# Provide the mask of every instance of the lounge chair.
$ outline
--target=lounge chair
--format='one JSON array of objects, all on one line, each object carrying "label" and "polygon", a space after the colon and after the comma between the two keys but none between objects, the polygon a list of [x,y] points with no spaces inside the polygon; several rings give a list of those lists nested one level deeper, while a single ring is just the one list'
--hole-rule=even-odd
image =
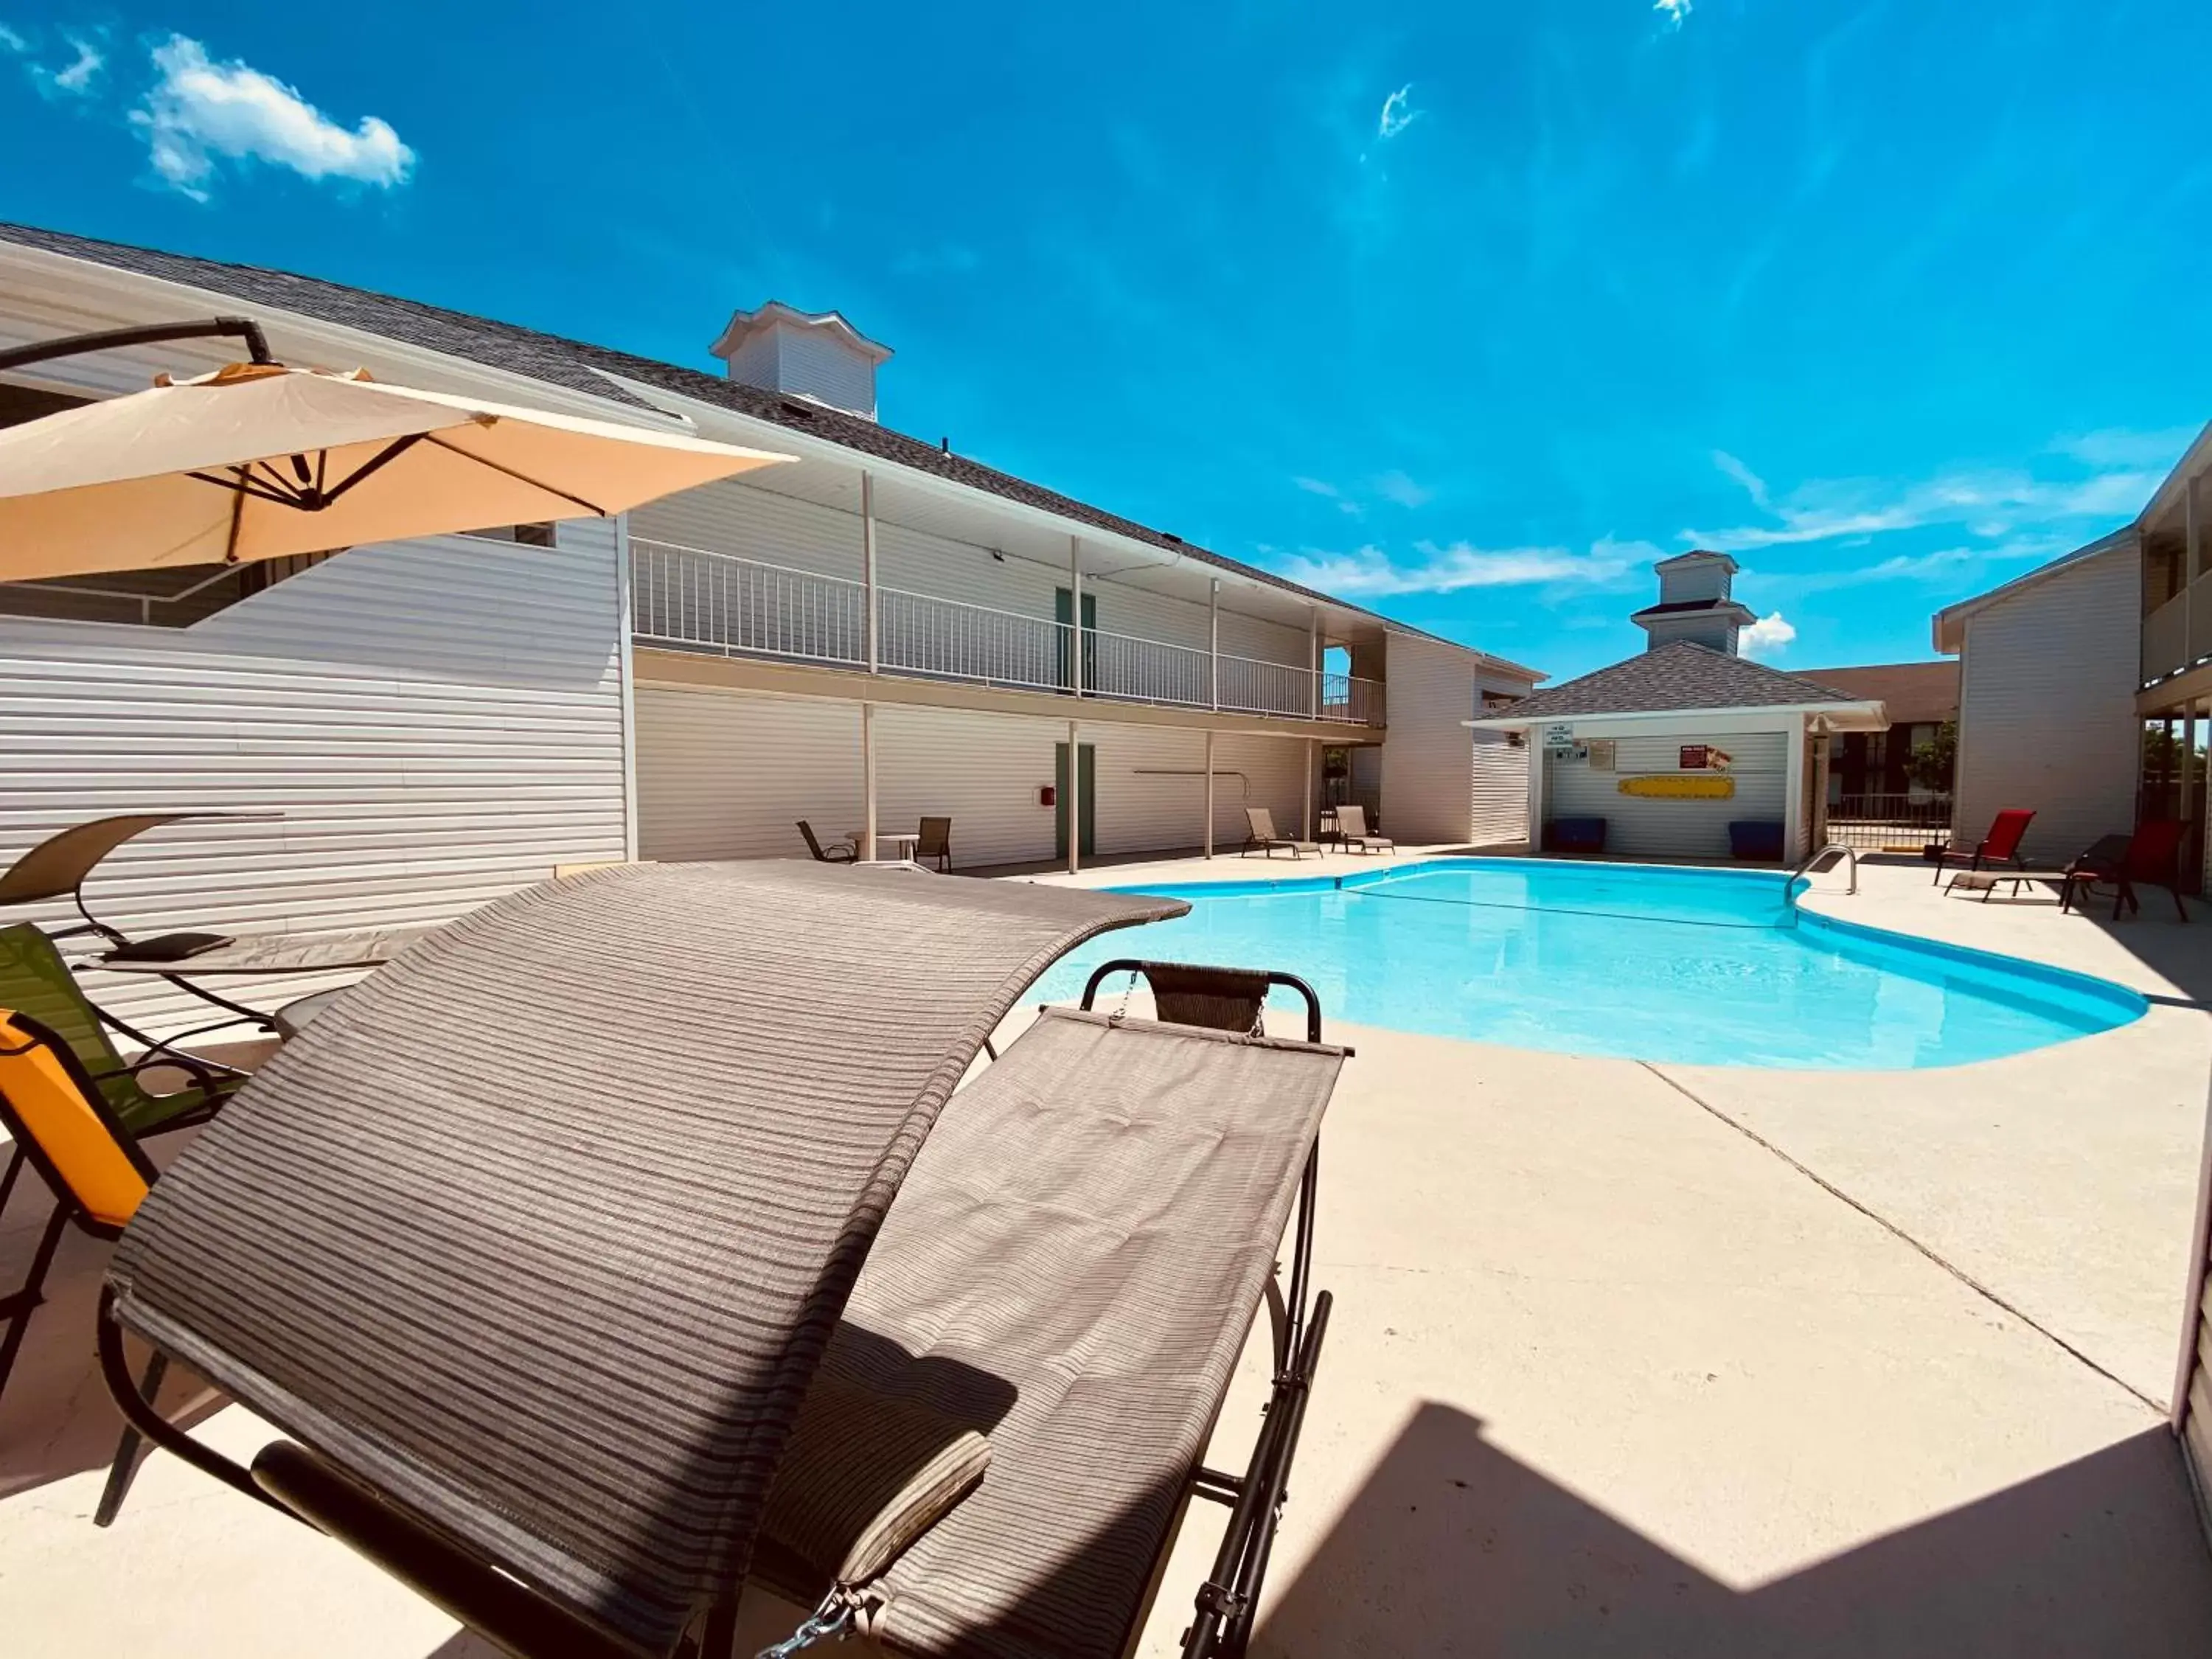
[{"label": "lounge chair", "polygon": [[[1188,1654],[1234,1654],[1249,1629],[1328,1313],[1325,1297],[1305,1307],[1311,1208],[1302,1208],[1287,1328],[1297,1337],[1245,1474],[1218,1474],[1199,1462],[1299,1194],[1313,1194],[1311,1151],[1343,1054],[1328,1047],[1067,1009],[1048,1012],[957,1096],[951,1089],[1023,988],[1062,952],[1101,930],[1185,913],[1181,901],[1018,884],[853,880],[803,863],[628,866],[511,895],[422,944],[322,1015],[243,1090],[221,1127],[174,1163],[124,1237],[110,1272],[100,1340],[104,1375],[130,1419],[198,1468],[359,1548],[510,1653],[560,1657],[731,1653],[741,1573],[823,1592],[811,1633],[861,1628],[892,1652],[1101,1659],[1121,1651],[1147,1604],[1188,1495],[1230,1503],[1232,1527],[1192,1621]],[[151,1412],[120,1363],[125,1328],[190,1364],[287,1435],[242,1468]]]},{"label": "lounge chair", "polygon": [[913,858],[915,862],[934,862],[939,872],[950,872],[952,867],[950,844],[951,818],[924,817],[919,820],[919,835]]},{"label": "lounge chair", "polygon": [[858,850],[851,842],[844,841],[833,842],[826,848],[818,840],[808,820],[799,820],[797,824],[812,859],[817,861],[829,863],[853,863],[858,859]]},{"label": "lounge chair", "polygon": [[[245,1074],[158,1042],[129,1065],[122,1060],[96,1008],[88,1000],[50,937],[31,924],[0,927],[0,1006],[51,1038],[91,1096],[98,1114],[133,1150],[139,1139],[206,1121],[244,1079]],[[5,1172],[0,1175],[0,1216],[4,1213],[27,1162],[52,1191],[56,1204],[22,1285],[0,1297],[0,1395],[4,1390],[64,1231],[72,1219],[84,1225],[92,1212],[76,1199],[33,1135],[18,1130],[16,1118],[8,1118],[11,1146]],[[142,1074],[157,1069],[182,1073],[183,1086],[156,1094]]]},{"label": "lounge chair", "polygon": [[1321,849],[1317,843],[1294,840],[1277,834],[1269,808],[1248,806],[1243,809],[1248,821],[1248,833],[1239,855],[1246,855],[1256,848],[1263,850],[1267,857],[1272,858],[1273,850],[1279,848],[1289,849],[1294,860],[1309,852],[1318,854]]},{"label": "lounge chair", "polygon": [[[270,812],[181,812],[112,816],[72,826],[32,847],[0,876],[0,907],[70,899],[82,922],[51,930],[49,939],[96,936],[106,948],[85,960],[88,966],[151,975],[222,1013],[223,1017],[167,1039],[179,1043],[242,1024],[270,1035],[277,1030],[273,1014],[231,1000],[198,982],[201,976],[319,972],[376,966],[425,929],[389,928],[293,936],[266,934],[236,938],[207,932],[182,932],[134,938],[91,909],[82,890],[95,868],[119,846],[153,830],[179,823],[264,823],[281,820],[282,813]],[[103,1010],[100,1018],[147,1050],[161,1046],[160,1040]]]},{"label": "lounge chair", "polygon": [[[0,1316],[9,1322],[0,1345],[0,1391],[4,1389],[64,1231],[70,1223],[101,1241],[118,1239],[149,1191],[157,1172],[139,1142],[150,1129],[171,1130],[204,1120],[240,1079],[207,1075],[191,1088],[165,1097],[148,1095],[130,1070],[96,1071],[82,1056],[88,1047],[96,1055],[107,1054],[94,1021],[90,1042],[84,1034],[88,1006],[42,994],[45,986],[27,982],[15,964],[40,953],[24,950],[20,936],[37,930],[21,926],[0,931],[0,946],[11,965],[0,977],[0,994],[19,999],[13,1008],[0,1008],[0,1121],[15,1148],[7,1174],[0,1182],[0,1207],[26,1162],[54,1194],[55,1208],[21,1287],[0,1298]],[[138,1459],[140,1435],[125,1426],[93,1519],[107,1526],[119,1510]],[[166,1373],[167,1356],[156,1352],[131,1385],[144,1400],[155,1398]],[[186,1057],[165,1053],[147,1062],[177,1068],[191,1064]],[[62,1018],[52,1024],[25,1010],[26,1000]],[[137,1127],[124,1114],[135,1108]],[[44,953],[59,965],[49,943]]]},{"label": "lounge chair", "polygon": [[1969,872],[1979,872],[1987,867],[2007,864],[2018,870],[2025,867],[2019,854],[2022,839],[2035,814],[2032,809],[2004,809],[1996,813],[1986,835],[1970,849],[1949,842],[1930,848],[1928,855],[1936,866],[1931,885],[1940,885],[1946,868],[1963,864]]},{"label": "lounge chair", "polygon": [[1395,843],[1388,837],[1370,830],[1365,823],[1363,805],[1346,803],[1336,809],[1339,833],[1346,851],[1396,853]]},{"label": "lounge chair", "polygon": [[2135,890],[2139,885],[2163,886],[2172,894],[2180,921],[2189,920],[2180,890],[2179,854],[2189,826],[2179,819],[2146,820],[2130,837],[2106,836],[2070,863],[2062,873],[2061,909],[2069,909],[2077,896],[2086,896],[2100,882],[2109,882],[2114,889],[2112,919],[2118,921],[2124,906],[2130,913],[2140,914],[2140,902]]}]

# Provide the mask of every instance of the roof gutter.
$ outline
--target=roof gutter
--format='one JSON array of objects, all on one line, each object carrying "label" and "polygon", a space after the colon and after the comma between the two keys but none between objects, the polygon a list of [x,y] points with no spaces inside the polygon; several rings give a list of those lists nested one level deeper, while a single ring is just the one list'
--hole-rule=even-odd
[{"label": "roof gutter", "polygon": [[1723,716],[1734,718],[1772,715],[1821,714],[1886,721],[1886,706],[1879,700],[1841,700],[1795,704],[1712,707],[1656,710],[1592,710],[1573,713],[1515,714],[1510,711],[1462,721],[1462,726],[1474,728],[1524,729],[1543,725],[1605,720],[1674,720]]}]

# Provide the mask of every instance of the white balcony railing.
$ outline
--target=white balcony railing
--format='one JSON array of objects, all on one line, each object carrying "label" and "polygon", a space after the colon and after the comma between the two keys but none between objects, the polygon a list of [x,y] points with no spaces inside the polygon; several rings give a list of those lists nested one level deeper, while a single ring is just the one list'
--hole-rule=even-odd
[{"label": "white balcony railing", "polygon": [[1067,683],[1067,624],[899,590],[878,589],[879,665],[885,671],[1033,689],[1057,690]]},{"label": "white balcony railing", "polygon": [[[634,537],[631,541],[634,634],[647,644],[861,668],[867,665],[867,592],[864,583]],[[1085,628],[1082,639],[1081,684],[1085,696],[1377,726],[1383,724],[1382,686],[1377,682],[1150,640]],[[1075,675],[1071,624],[880,586],[877,592],[877,665],[884,672],[1053,691],[1073,691]]]},{"label": "white balcony railing", "polygon": [[653,641],[841,665],[866,664],[866,596],[863,584],[632,538],[630,542],[633,630],[637,638]]}]

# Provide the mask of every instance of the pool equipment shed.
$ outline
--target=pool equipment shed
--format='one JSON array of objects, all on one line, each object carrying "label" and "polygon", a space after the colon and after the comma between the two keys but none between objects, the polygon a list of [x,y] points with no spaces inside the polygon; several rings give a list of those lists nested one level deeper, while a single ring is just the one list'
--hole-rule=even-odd
[{"label": "pool equipment shed", "polygon": [[1559,850],[1660,858],[1792,860],[1811,849],[1824,827],[1827,741],[1841,732],[1883,731],[1889,724],[1882,704],[1735,656],[1726,649],[1690,639],[1661,640],[1655,635],[1652,648],[1634,658],[1541,691],[1469,722],[1475,729],[1524,732],[1532,844]]}]

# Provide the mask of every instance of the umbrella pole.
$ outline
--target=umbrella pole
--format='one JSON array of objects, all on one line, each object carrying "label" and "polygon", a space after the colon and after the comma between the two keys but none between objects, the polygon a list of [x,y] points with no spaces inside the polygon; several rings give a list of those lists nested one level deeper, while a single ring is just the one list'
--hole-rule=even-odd
[{"label": "umbrella pole", "polygon": [[264,364],[273,362],[264,332],[257,322],[241,318],[218,318],[191,322],[146,325],[67,336],[0,353],[0,372],[56,358],[130,346],[185,339],[226,337],[245,340],[253,363]]}]

